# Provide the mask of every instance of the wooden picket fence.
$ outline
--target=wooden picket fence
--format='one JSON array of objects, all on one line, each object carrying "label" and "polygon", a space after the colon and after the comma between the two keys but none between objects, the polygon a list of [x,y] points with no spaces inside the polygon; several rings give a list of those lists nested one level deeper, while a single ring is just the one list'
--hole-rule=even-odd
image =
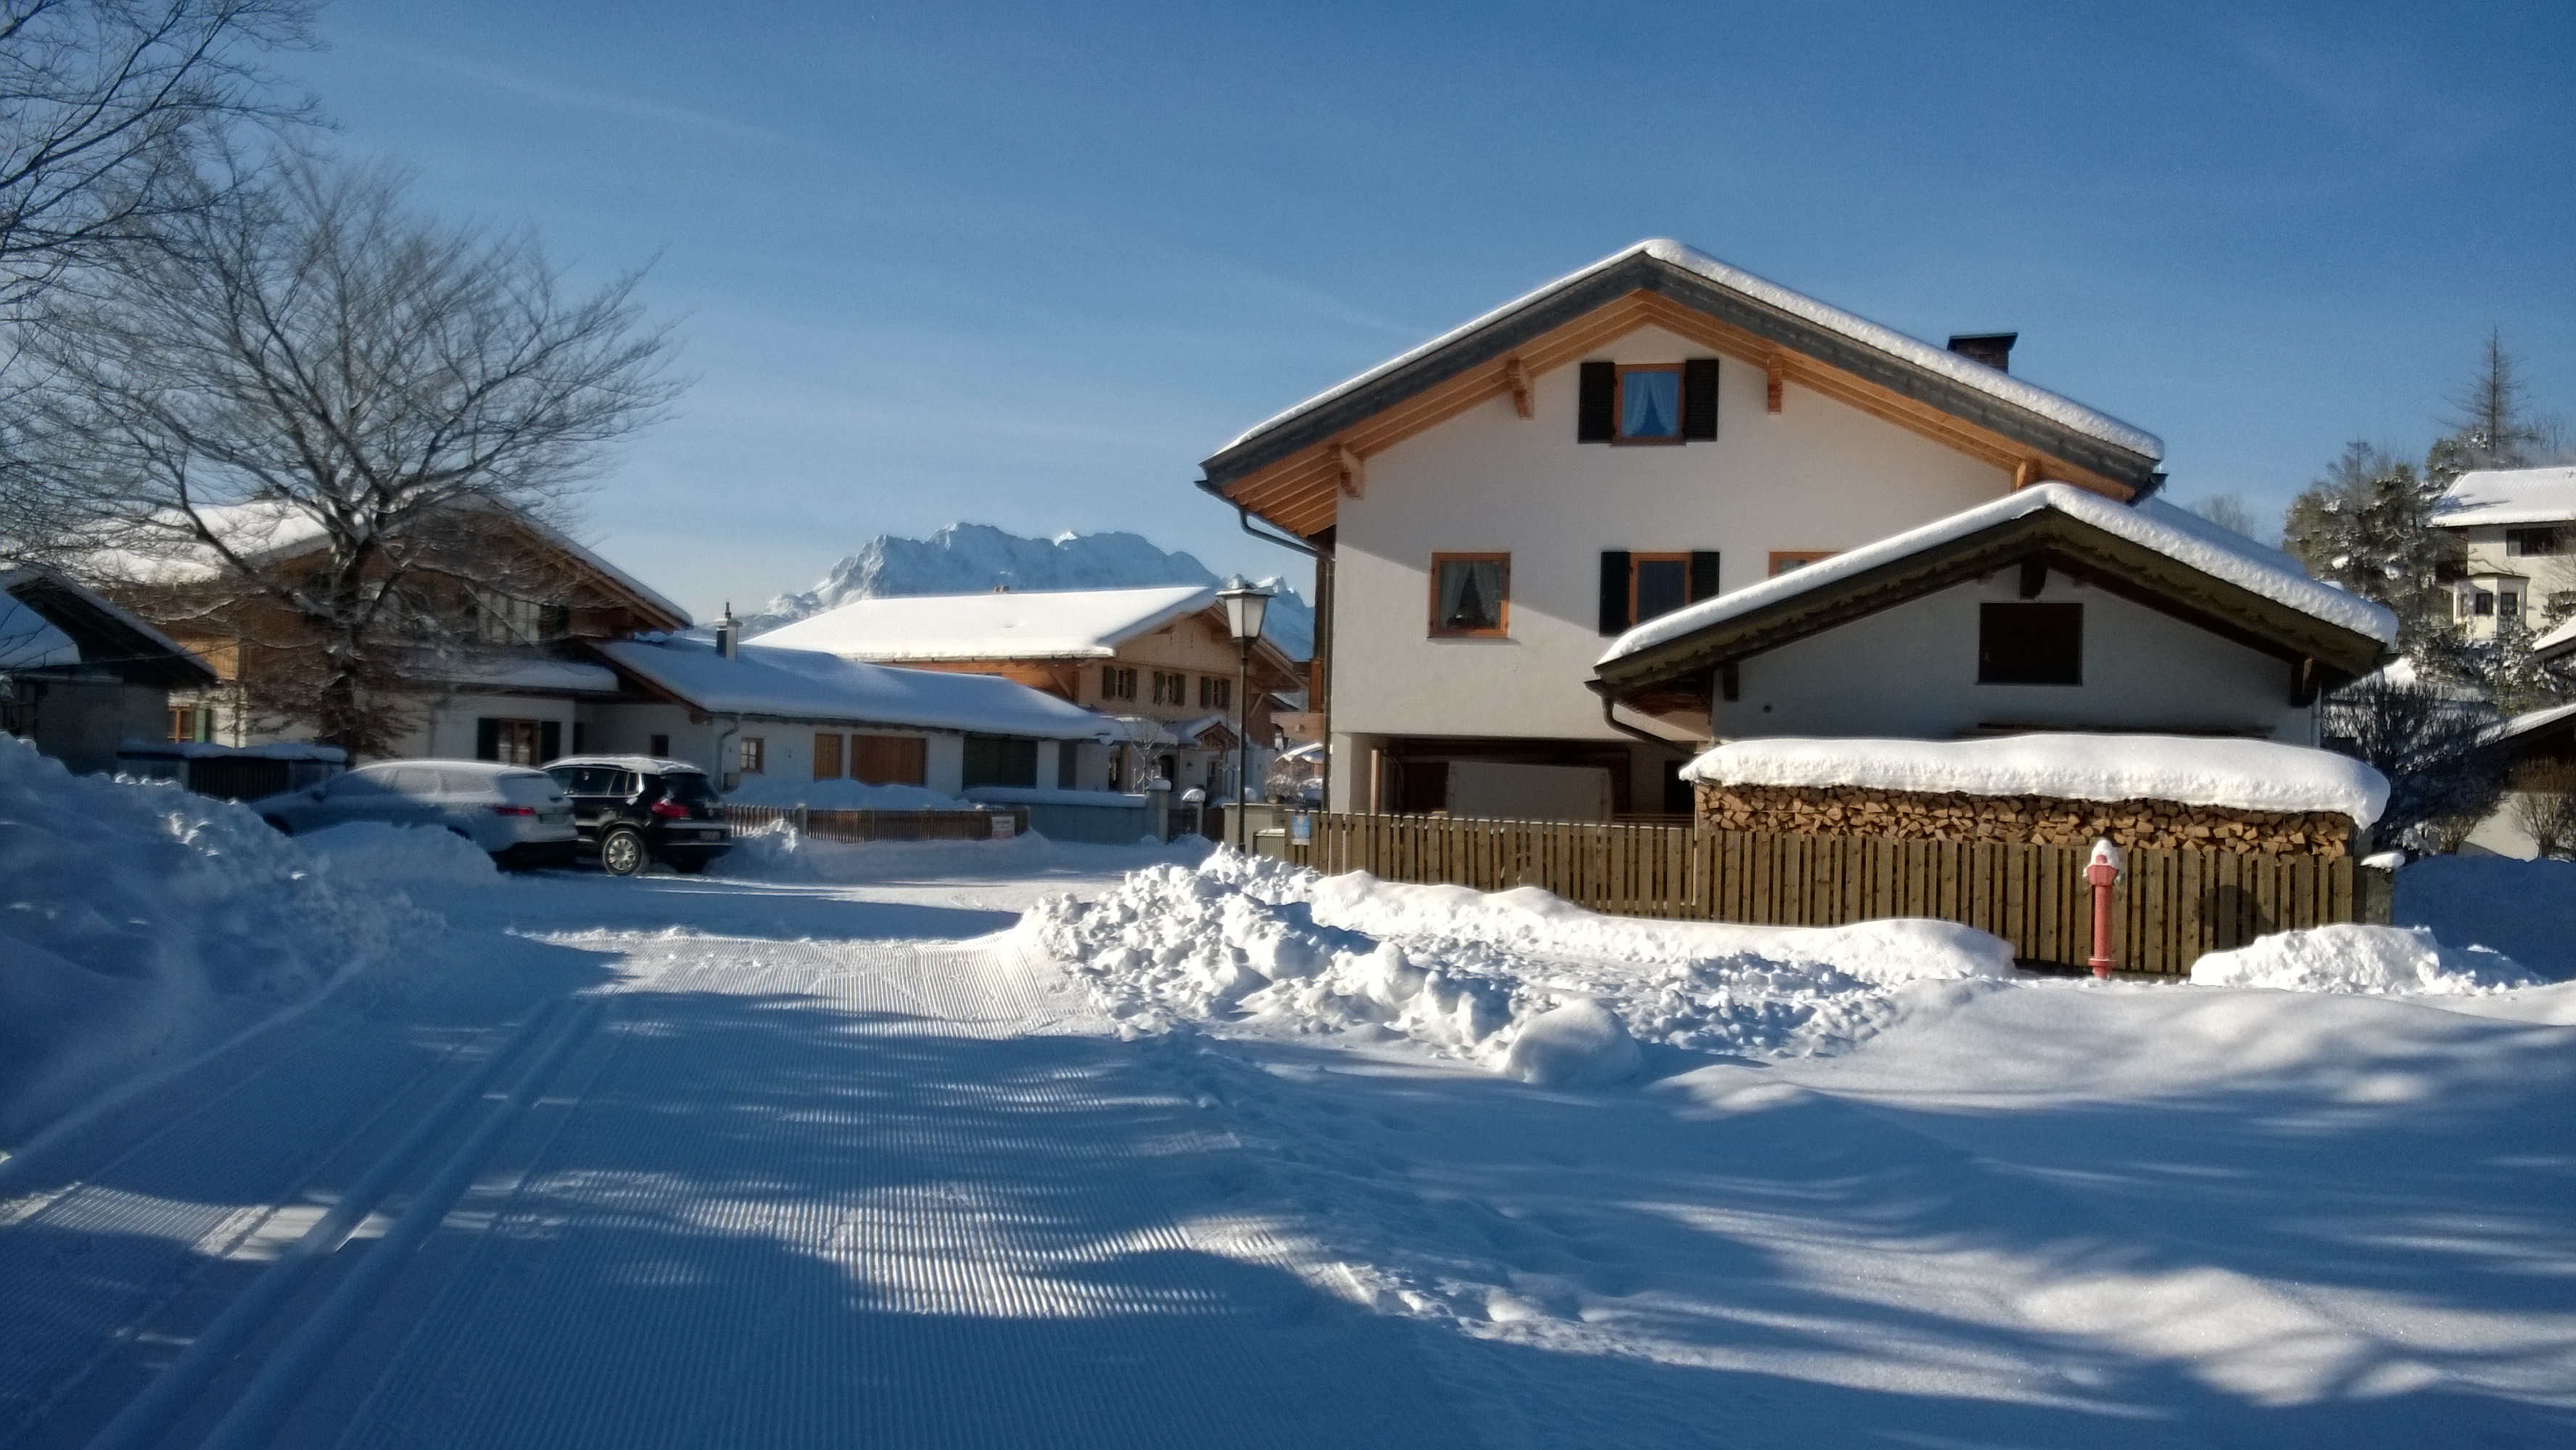
[{"label": "wooden picket fence", "polygon": [[[2085,849],[2044,845],[1709,831],[1674,825],[1537,822],[1314,812],[1305,843],[1290,832],[1288,859],[1332,873],[1363,869],[1384,879],[1498,890],[1533,884],[1588,909],[1619,915],[1781,926],[1825,926],[1892,917],[1929,917],[1971,925],[2004,938],[2023,962],[2036,966],[2079,966],[2091,952],[2092,908]],[[2340,922],[2388,920],[2391,874],[2344,858],[2190,849],[2132,848],[2114,903],[2114,959],[2123,971],[2180,976],[2202,953],[2239,946],[2269,932]]]},{"label": "wooden picket fence", "polygon": [[[784,823],[813,838],[845,842],[946,840],[988,840],[998,834],[1025,835],[1028,829],[1027,809],[883,811],[867,810],[836,810],[727,804],[723,811],[733,831],[744,832]],[[995,830],[997,818],[1010,824],[1000,833]]]}]

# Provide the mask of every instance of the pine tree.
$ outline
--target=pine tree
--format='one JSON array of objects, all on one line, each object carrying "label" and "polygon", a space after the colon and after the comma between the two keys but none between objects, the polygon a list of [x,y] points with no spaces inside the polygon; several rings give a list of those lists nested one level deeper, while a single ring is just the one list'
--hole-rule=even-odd
[{"label": "pine tree", "polygon": [[2452,433],[2434,445],[2427,459],[2427,473],[2445,490],[2463,472],[2478,469],[2507,469],[2531,466],[2548,435],[2544,421],[2532,415],[2517,361],[2502,345],[2500,329],[2491,328],[2475,377],[2449,400],[2453,412],[2445,421]]},{"label": "pine tree", "polygon": [[2453,558],[2457,544],[2430,525],[2434,505],[2444,489],[2384,449],[2356,440],[2291,505],[2286,518],[2284,545],[2317,577],[2392,609],[2409,637],[2448,629],[2450,595],[2442,583],[2445,567]]}]

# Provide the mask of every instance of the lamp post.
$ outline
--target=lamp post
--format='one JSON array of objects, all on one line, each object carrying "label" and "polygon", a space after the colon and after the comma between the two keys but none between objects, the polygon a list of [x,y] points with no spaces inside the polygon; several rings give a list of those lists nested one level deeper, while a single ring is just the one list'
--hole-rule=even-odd
[{"label": "lamp post", "polygon": [[1248,854],[1248,828],[1245,817],[1249,755],[1249,656],[1253,645],[1261,636],[1271,592],[1246,584],[1239,577],[1217,595],[1224,604],[1229,632],[1239,648],[1239,670],[1237,696],[1238,764],[1235,798],[1229,814],[1234,818],[1237,849]]}]

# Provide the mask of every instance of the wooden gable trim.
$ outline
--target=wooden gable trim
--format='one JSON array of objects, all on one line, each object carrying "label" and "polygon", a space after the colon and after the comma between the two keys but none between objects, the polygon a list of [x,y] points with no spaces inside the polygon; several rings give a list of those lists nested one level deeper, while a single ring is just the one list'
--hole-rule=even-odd
[{"label": "wooden gable trim", "polygon": [[1499,363],[1462,372],[1217,489],[1222,496],[1294,535],[1309,538],[1336,523],[1339,496],[1358,496],[1364,459],[1497,397],[1511,397],[1519,411],[1536,376],[1577,361],[1638,329],[1652,325],[1764,371],[1773,412],[1788,381],[1977,458],[2009,474],[2016,488],[2040,481],[2063,481],[2124,503],[2138,491],[2115,479],[2054,456],[1826,362],[1784,349],[1762,336],[1657,293],[1636,289],[1523,343]]},{"label": "wooden gable trim", "polygon": [[1602,667],[1591,687],[1618,700],[1691,691],[1714,670],[2014,565],[2034,561],[2301,668],[2309,660],[2347,680],[2375,667],[2383,650],[2377,640],[2334,626],[2077,520],[2045,513],[2006,521],[1928,554],[1898,559],[1811,594],[1793,596],[1771,608],[1715,625]]}]

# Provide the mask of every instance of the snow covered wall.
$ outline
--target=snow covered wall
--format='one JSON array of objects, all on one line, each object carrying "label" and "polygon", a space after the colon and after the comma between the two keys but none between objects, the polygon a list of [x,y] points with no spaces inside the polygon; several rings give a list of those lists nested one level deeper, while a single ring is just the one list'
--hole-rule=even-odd
[{"label": "snow covered wall", "polygon": [[[744,624],[748,639],[857,599],[984,592],[1003,587],[1019,592],[1214,584],[1220,577],[1187,552],[1167,552],[1134,533],[1063,534],[1050,539],[1021,537],[985,524],[951,524],[920,540],[880,535],[840,562],[813,589],[777,597]],[[1281,576],[1257,581],[1280,594],[1270,607],[1268,636],[1296,659],[1311,657],[1314,608]]]}]

